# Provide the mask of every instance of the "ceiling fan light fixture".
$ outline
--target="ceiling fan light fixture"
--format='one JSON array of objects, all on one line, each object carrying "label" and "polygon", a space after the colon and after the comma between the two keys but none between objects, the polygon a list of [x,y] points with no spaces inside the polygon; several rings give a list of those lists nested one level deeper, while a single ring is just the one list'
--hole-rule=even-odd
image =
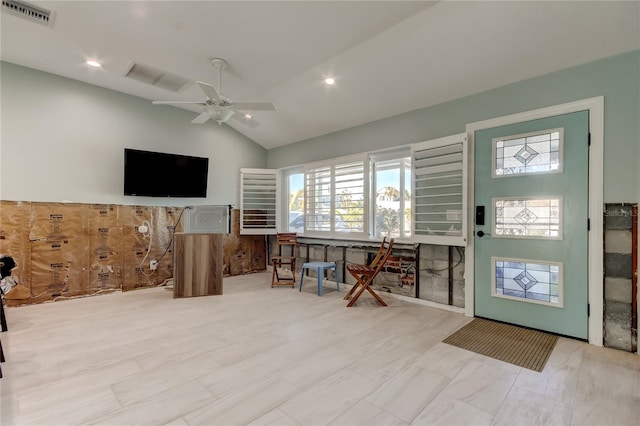
[{"label": "ceiling fan light fixture", "polygon": [[216,121],[220,124],[227,121],[235,112],[232,108],[226,108],[215,105],[207,107],[207,111],[212,119]]}]

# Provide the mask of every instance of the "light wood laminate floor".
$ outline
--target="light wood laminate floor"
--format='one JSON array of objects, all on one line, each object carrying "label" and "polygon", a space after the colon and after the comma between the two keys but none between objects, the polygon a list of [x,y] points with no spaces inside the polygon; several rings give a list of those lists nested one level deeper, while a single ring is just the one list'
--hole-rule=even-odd
[{"label": "light wood laminate floor", "polygon": [[270,288],[270,274],[264,273],[224,279],[224,295],[174,300],[166,289],[149,289],[26,307],[7,309],[10,331],[1,335],[8,362],[2,366],[5,377],[1,380],[1,425],[68,425],[91,424],[116,425],[322,425],[402,425],[406,424],[483,425],[637,425],[640,418],[640,357],[561,337],[543,373],[536,373],[441,343],[442,339],[471,320],[459,314],[387,298],[389,307],[380,307],[366,294],[350,309],[332,284],[327,281],[323,298],[316,295],[315,278],[308,278],[302,293],[290,288]]}]

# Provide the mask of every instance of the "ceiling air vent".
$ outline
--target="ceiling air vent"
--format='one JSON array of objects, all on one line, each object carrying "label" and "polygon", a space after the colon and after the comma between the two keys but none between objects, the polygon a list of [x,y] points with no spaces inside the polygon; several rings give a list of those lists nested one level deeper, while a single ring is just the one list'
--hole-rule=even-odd
[{"label": "ceiling air vent", "polygon": [[192,82],[190,80],[185,78],[150,66],[137,63],[133,63],[125,72],[124,76],[138,81],[178,93],[179,92]]},{"label": "ceiling air vent", "polygon": [[13,0],[2,0],[2,11],[42,25],[50,27],[52,26],[55,13],[49,10],[43,8],[23,1]]}]

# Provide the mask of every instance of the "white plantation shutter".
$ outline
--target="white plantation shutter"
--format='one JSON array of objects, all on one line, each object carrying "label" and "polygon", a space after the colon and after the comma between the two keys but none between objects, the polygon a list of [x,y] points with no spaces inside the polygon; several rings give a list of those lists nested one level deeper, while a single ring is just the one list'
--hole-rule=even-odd
[{"label": "white plantation shutter", "polygon": [[347,234],[360,237],[365,236],[368,224],[367,220],[368,204],[367,196],[368,192],[368,167],[365,155],[339,159],[326,163],[306,165],[305,170],[305,233],[329,233],[343,236]]},{"label": "white plantation shutter", "polygon": [[[365,207],[368,190],[366,190],[368,179],[368,172],[365,176],[365,160],[344,164],[334,166],[335,184],[335,192],[334,205],[336,214],[347,225],[349,232],[364,233],[366,228],[365,227],[366,211]],[[340,222],[336,222],[336,226],[342,226]],[[343,232],[339,229],[336,229],[337,232]]]},{"label": "white plantation shutter", "polygon": [[242,168],[241,173],[240,227],[240,234],[259,235],[276,234],[277,230],[276,226],[279,176],[277,170],[265,169],[254,169]]},{"label": "white plantation shutter", "polygon": [[466,196],[467,164],[467,148],[466,133],[455,135],[412,145],[413,188],[413,212],[413,235],[416,242],[435,244],[464,246],[466,239]]}]

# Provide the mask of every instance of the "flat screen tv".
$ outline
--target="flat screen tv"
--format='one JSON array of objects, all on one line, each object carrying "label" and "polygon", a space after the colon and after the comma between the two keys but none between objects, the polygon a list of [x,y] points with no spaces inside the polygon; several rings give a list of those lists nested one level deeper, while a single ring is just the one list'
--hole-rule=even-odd
[{"label": "flat screen tv", "polygon": [[125,148],[124,153],[124,195],[137,196],[166,197],[177,197],[190,198],[195,197],[204,198],[207,194],[208,166],[208,158],[145,151]]}]

